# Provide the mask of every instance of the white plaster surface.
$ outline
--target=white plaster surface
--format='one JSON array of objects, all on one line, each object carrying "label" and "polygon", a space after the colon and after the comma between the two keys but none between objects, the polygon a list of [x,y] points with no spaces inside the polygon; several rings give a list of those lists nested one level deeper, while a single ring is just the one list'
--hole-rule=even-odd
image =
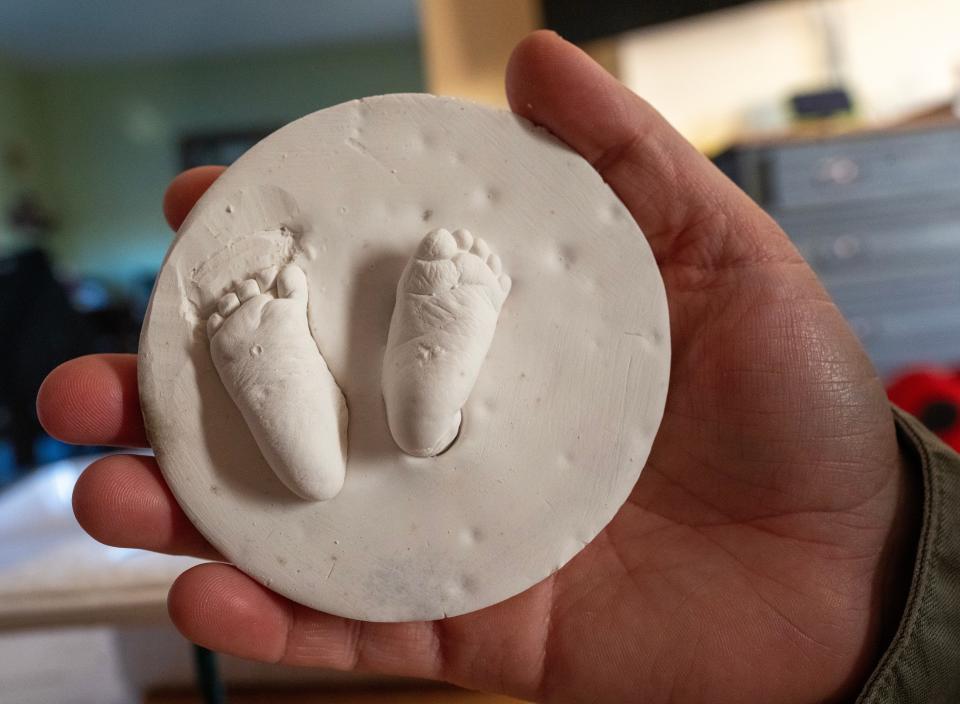
[{"label": "white plaster surface", "polygon": [[[181,227],[158,279],[140,343],[140,396],[149,434],[164,475],[192,521],[225,556],[261,583],[303,604],[335,614],[374,621],[433,619],[474,610],[520,593],[563,565],[604,527],[626,499],[641,471],[662,416],[669,375],[669,329],[664,288],[649,247],[626,209],[588,163],[545,132],[510,114],[461,101],[422,95],[390,95],[348,103],[309,115],[279,130],[241,157],[207,192]],[[349,411],[346,477],[341,493],[327,501],[306,501],[289,491],[267,464],[241,412],[222,383],[212,360],[206,325],[222,297],[258,272],[293,262],[305,272],[310,288],[307,315],[310,331],[344,397]],[[398,285],[407,262],[427,231],[467,229],[498,254],[513,281],[487,355],[464,407],[460,436],[438,457],[413,457],[400,450],[388,429],[381,376]]]}]

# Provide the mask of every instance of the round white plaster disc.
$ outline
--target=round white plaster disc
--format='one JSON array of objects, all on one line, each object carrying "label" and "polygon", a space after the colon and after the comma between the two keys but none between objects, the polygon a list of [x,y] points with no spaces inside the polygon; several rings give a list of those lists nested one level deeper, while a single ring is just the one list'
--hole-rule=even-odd
[{"label": "round white plaster disc", "polygon": [[[461,101],[424,95],[387,95],[339,105],[292,122],[249,150],[215,182],[184,223],[159,274],[140,345],[140,393],[148,432],[165,478],[192,522],[225,557],[262,584],[300,603],[329,613],[371,621],[408,621],[458,615],[510,598],[558,570],[601,531],[627,498],[643,467],[662,416],[669,376],[669,326],[663,284],[649,246],[625,207],[587,162],[543,130],[514,115]],[[221,295],[256,271],[292,260],[308,273],[310,328],[349,406],[349,454],[344,489],[330,502],[306,502],[290,492],[268,467],[212,364],[204,323]],[[467,229],[488,242],[513,280],[487,359],[463,413],[462,433],[447,453],[428,459],[409,457],[397,449],[387,427],[380,386],[380,371],[399,275],[424,234],[437,227]]]}]

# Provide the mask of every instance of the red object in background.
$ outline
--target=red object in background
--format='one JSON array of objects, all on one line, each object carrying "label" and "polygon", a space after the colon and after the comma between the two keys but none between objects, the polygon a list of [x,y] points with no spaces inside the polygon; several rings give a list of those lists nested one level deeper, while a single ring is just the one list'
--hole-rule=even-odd
[{"label": "red object in background", "polygon": [[920,368],[907,371],[895,377],[887,389],[890,400],[919,419],[945,442],[956,450],[960,452],[960,373],[946,369]]}]

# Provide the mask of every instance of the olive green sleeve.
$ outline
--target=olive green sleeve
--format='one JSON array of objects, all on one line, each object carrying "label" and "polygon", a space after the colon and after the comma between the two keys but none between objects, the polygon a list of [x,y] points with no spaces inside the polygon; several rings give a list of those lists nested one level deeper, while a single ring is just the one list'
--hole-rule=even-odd
[{"label": "olive green sleeve", "polygon": [[861,704],[925,704],[929,702],[960,702],[960,456],[945,445],[913,417],[895,407],[894,412],[900,446],[910,467],[922,475],[923,501],[923,516],[910,591],[899,626],[890,644],[857,700]]}]

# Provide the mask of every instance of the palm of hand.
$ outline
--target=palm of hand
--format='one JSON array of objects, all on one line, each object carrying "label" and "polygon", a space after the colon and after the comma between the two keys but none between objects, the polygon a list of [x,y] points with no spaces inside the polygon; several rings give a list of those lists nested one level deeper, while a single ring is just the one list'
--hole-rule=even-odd
[{"label": "palm of hand", "polygon": [[[833,305],[800,259],[759,263],[749,271],[704,257],[705,268],[662,264],[671,307],[675,362],[665,416],[650,458],[628,503],[595,541],[555,577],[502,609],[513,615],[480,614],[514,632],[516,614],[524,614],[529,624],[526,661],[501,660],[502,676],[526,696],[614,701],[768,701],[816,701],[854,685],[873,654],[864,646],[877,628],[868,606],[877,599],[875,579],[895,506],[896,449],[883,390]],[[706,229],[685,234],[694,249],[726,234]],[[477,628],[468,615],[462,628]]]},{"label": "palm of hand", "polygon": [[[517,48],[508,75],[508,94],[519,113],[538,118],[592,162],[641,223],[662,271],[671,313],[673,365],[665,415],[646,467],[627,504],[596,540],[551,580],[489,615],[467,616],[464,628],[477,628],[476,617],[511,628],[510,619],[527,618],[526,640],[504,633],[502,637],[527,659],[502,659],[497,677],[525,696],[610,701],[817,701],[851,695],[878,654],[882,590],[888,585],[897,514],[906,494],[889,406],[882,387],[862,349],[814,275],[777,226],[711,168],[636,97],[570,61],[557,41],[541,35]],[[588,83],[601,84],[579,103],[569,97]]]},{"label": "palm of hand", "polygon": [[[900,466],[892,417],[881,386],[862,350],[814,276],[780,230],[649,108],[571,46],[553,35],[538,32],[516,48],[506,78],[514,110],[547,127],[594,164],[641,225],[662,271],[671,312],[673,367],[665,415],[647,465],[625,507],[589,546],[553,577],[509,601],[475,613],[432,623],[367,624],[322,614],[284,600],[227,565],[202,565],[182,575],[168,597],[171,616],[184,635],[209,647],[254,659],[444,679],[475,688],[533,698],[602,701],[820,701],[849,695],[866,674],[881,644],[882,591],[902,566],[911,527],[903,518],[911,489]],[[90,466],[75,489],[74,504],[80,524],[104,543],[217,557],[179,509],[151,459],[115,456]],[[71,442],[130,445],[143,441],[143,426],[136,410],[135,359],[119,356],[76,360],[58,369],[42,388],[37,408],[50,433]],[[167,213],[175,227],[217,173],[209,170],[177,180],[168,192]]]}]

